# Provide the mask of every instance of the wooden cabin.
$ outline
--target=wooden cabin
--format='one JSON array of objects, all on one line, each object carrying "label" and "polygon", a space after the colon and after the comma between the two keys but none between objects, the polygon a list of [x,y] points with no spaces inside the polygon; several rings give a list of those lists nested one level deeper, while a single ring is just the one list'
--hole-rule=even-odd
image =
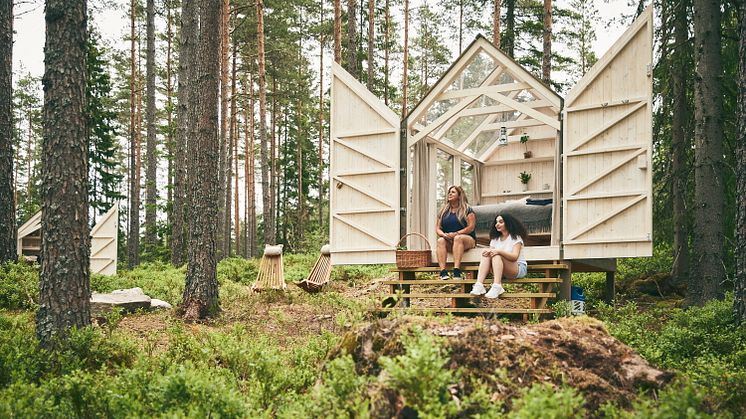
[{"label": "wooden cabin", "polygon": [[[648,8],[595,65],[563,98],[483,37],[478,37],[403,121],[340,66],[333,64],[331,108],[331,201],[330,228],[332,264],[394,263],[398,240],[408,232],[425,233],[434,249],[436,243],[435,218],[449,185],[461,185],[467,192],[470,204],[476,208],[478,224],[491,223],[498,208],[524,206],[528,203],[546,203],[528,239],[525,254],[529,261],[570,261],[574,270],[613,271],[616,258],[652,255],[652,8]],[[466,253],[465,262],[478,262],[480,250],[474,249]],[[520,179],[521,172],[530,173],[530,179],[524,186]],[[410,250],[422,245],[416,241],[409,241]]]},{"label": "wooden cabin", "polygon": [[[106,275],[115,275],[117,271],[117,257],[118,243],[117,239],[118,229],[118,208],[115,204],[107,213],[102,216],[91,230],[91,242],[90,269],[91,273],[98,273]],[[17,251],[19,256],[31,261],[36,261],[40,255],[42,235],[41,224],[41,212],[38,212],[19,228],[17,234]]]}]

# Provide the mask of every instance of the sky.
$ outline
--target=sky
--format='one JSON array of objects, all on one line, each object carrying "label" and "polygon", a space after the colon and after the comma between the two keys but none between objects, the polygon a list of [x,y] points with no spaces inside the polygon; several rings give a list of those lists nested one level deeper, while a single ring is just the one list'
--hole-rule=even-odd
[{"label": "sky", "polygon": [[[13,60],[14,72],[22,74],[30,73],[34,76],[42,77],[44,69],[43,58],[44,34],[43,0],[30,0],[20,1],[16,0],[14,8],[15,19],[14,28],[16,33],[14,37]],[[601,57],[622,33],[626,27],[618,24],[607,27],[606,22],[624,13],[629,14],[632,9],[627,0],[595,0],[601,19],[596,26],[597,39],[594,45],[594,50],[597,56]],[[92,12],[91,17],[101,33],[104,39],[112,43],[121,42],[124,33],[130,29],[125,9],[129,2],[125,0],[115,0],[110,3],[119,4],[118,10],[108,10],[104,12]],[[557,5],[565,6],[570,0],[554,0]],[[410,2],[413,8],[424,0],[414,0]]]}]

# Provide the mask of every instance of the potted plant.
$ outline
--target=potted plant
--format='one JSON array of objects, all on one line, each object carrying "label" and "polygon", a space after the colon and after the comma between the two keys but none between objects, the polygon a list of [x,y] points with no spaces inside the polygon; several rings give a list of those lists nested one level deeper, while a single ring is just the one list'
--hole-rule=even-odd
[{"label": "potted plant", "polygon": [[523,171],[518,175],[520,180],[523,185],[523,192],[528,191],[528,183],[530,180],[532,175],[529,172]]},{"label": "potted plant", "polygon": [[524,158],[531,158],[532,156],[532,152],[527,149],[527,143],[529,139],[528,135],[524,133],[520,138],[520,143],[524,145]]}]

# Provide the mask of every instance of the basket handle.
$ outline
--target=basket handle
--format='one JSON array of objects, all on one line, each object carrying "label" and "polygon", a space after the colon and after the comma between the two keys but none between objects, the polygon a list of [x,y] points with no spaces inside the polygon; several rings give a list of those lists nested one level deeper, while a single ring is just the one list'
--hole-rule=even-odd
[{"label": "basket handle", "polygon": [[420,233],[414,232],[410,232],[401,237],[399,241],[397,243],[397,247],[399,246],[404,239],[411,235],[416,235],[423,239],[425,242],[427,246],[427,250],[431,252],[431,247],[429,242],[426,236],[425,236]]}]

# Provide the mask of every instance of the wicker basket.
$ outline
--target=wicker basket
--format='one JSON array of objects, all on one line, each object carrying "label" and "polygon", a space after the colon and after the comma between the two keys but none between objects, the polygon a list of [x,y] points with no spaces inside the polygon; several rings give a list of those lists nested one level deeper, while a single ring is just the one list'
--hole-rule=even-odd
[{"label": "wicker basket", "polygon": [[427,246],[427,250],[396,250],[396,264],[398,268],[417,268],[427,266],[430,264],[431,258],[431,248],[428,239],[420,233],[413,232],[405,235],[401,238],[397,244],[398,247],[409,235],[416,235],[422,238],[425,242]]}]

